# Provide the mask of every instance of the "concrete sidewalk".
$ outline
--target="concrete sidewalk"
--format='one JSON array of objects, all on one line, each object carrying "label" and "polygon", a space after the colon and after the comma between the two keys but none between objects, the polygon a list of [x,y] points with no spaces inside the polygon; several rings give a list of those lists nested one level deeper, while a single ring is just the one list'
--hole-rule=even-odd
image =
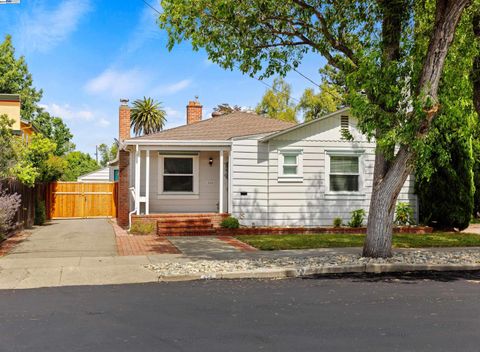
[{"label": "concrete sidewalk", "polygon": [[147,269],[145,265],[158,263],[164,261],[179,261],[187,260],[180,255],[172,255],[167,254],[154,256],[128,256],[86,257],[42,258],[0,258],[0,289],[12,289],[84,285],[100,285],[130,283],[158,282],[158,275]]}]

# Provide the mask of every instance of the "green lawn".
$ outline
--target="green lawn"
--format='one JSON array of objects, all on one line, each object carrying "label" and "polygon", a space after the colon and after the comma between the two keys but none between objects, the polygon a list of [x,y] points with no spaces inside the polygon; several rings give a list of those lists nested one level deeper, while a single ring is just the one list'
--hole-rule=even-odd
[{"label": "green lawn", "polygon": [[[319,248],[344,247],[361,247],[364,241],[365,235],[361,234],[316,234],[314,235],[251,235],[237,236],[236,238],[252,246],[262,250],[306,249]],[[395,234],[393,240],[393,246],[397,248],[417,248],[440,247],[463,247],[480,246],[480,235],[437,232],[430,234]]]}]

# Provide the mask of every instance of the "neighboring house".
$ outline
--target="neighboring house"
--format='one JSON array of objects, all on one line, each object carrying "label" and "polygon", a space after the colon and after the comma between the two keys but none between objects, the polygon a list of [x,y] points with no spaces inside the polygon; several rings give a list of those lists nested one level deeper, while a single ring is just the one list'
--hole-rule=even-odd
[{"label": "neighboring house", "polygon": [[114,160],[105,167],[95,171],[82,175],[77,178],[77,182],[89,183],[92,182],[114,182],[118,181],[119,172],[118,167],[118,160]]},{"label": "neighboring house", "polygon": [[[345,222],[351,217],[351,211],[361,208],[368,211],[372,188],[375,144],[370,142],[358,131],[356,119],[349,114],[349,109],[343,109],[313,121],[296,125],[250,113],[238,112],[202,120],[202,106],[197,102],[190,102],[187,108],[187,124],[154,134],[130,139],[130,110],[124,99],[119,112],[119,125],[121,146],[119,156],[120,165],[118,223],[123,226],[128,226],[130,212],[147,217],[169,213],[229,213],[238,218],[244,226],[319,226],[332,225],[334,217],[341,217]],[[408,177],[397,201],[409,202],[417,214],[417,200],[413,188],[413,177]],[[342,139],[342,129],[348,130],[355,140],[349,141]]]},{"label": "neighboring house", "polygon": [[12,129],[14,134],[17,135],[22,136],[27,143],[30,137],[33,133],[38,131],[32,124],[21,118],[21,107],[20,96],[17,94],[0,94],[0,115],[7,115],[13,122]]}]

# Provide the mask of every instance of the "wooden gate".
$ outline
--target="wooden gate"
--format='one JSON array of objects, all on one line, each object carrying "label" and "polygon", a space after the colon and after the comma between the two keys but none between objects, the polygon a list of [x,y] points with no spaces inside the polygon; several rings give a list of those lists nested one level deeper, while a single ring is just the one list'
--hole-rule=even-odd
[{"label": "wooden gate", "polygon": [[83,218],[106,217],[116,217],[117,205],[117,183],[112,182],[104,183],[57,182],[48,185],[47,200],[47,211],[50,219],[69,218]]}]

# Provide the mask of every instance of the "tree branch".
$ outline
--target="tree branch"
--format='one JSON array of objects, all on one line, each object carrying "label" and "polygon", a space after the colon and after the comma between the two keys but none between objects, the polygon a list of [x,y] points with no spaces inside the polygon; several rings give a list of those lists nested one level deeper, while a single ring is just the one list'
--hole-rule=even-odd
[{"label": "tree branch", "polygon": [[293,0],[293,2],[304,9],[308,10],[313,13],[321,24],[321,31],[327,40],[333,48],[341,52],[349,58],[355,66],[359,63],[358,62],[355,57],[354,52],[342,41],[338,38],[335,38],[328,28],[328,24],[321,12],[318,9],[302,0]]}]

